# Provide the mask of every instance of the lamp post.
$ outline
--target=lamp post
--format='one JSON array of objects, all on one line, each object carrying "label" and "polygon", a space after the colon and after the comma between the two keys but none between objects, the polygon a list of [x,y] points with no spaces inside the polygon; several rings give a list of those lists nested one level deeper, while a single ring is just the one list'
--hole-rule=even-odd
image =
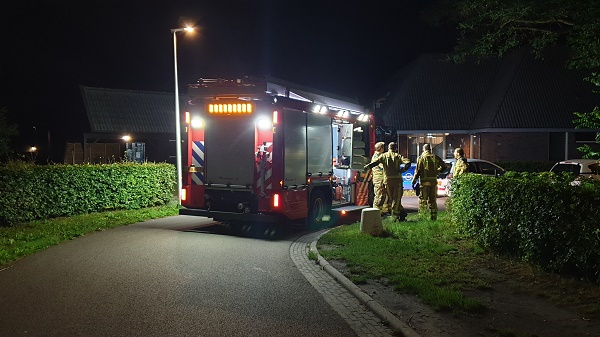
[{"label": "lamp post", "polygon": [[194,27],[187,27],[185,28],[171,29],[171,33],[173,34],[174,65],[175,91],[175,101],[176,135],[176,156],[177,178],[177,185],[178,205],[181,205],[182,174],[182,165],[181,142],[181,129],[180,116],[178,84],[177,57],[177,41],[176,34],[179,32],[190,32],[194,31]]}]

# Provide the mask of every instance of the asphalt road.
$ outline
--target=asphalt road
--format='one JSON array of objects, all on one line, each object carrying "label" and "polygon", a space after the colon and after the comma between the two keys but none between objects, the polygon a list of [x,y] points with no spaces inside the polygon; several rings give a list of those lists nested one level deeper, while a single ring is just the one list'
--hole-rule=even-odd
[{"label": "asphalt road", "polygon": [[223,232],[224,227],[211,225],[207,218],[176,216],[95,233],[66,242],[20,260],[10,267],[0,271],[0,336],[356,336],[353,331],[294,266],[289,253],[290,244],[303,233],[297,232],[282,233],[269,240],[248,234]]},{"label": "asphalt road", "polygon": [[[25,258],[0,271],[0,336],[356,336],[354,332],[296,268],[289,255],[290,245],[304,233],[296,231],[280,231],[274,236],[265,237],[264,230],[255,227],[247,231],[232,231],[205,218],[186,216],[174,216],[95,233],[66,242]],[[402,203],[409,212],[415,212],[419,201],[416,197],[404,197]],[[443,210],[445,198],[438,198],[438,206]]]}]

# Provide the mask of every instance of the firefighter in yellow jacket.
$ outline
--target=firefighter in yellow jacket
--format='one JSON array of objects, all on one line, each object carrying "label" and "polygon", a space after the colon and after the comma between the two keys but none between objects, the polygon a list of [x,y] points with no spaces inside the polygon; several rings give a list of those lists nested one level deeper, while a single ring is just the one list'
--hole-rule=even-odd
[{"label": "firefighter in yellow jacket", "polygon": [[392,142],[388,145],[388,151],[382,154],[376,159],[364,167],[365,170],[370,169],[381,164],[383,165],[384,179],[386,185],[388,210],[390,208],[392,215],[392,219],[395,221],[404,221],[407,215],[401,203],[401,199],[403,194],[403,188],[402,184],[403,180],[401,173],[407,170],[410,166],[410,160],[397,153],[397,147],[396,143]]},{"label": "firefighter in yellow jacket", "polygon": [[459,147],[454,150],[454,156],[456,160],[454,167],[453,177],[454,176],[455,177],[468,172],[468,165],[467,160],[465,157],[464,151],[463,149]]},{"label": "firefighter in yellow jacket", "polygon": [[[386,187],[384,177],[383,164],[376,165],[372,169],[372,178],[374,193],[373,207],[380,209],[382,213],[388,212],[387,206],[385,203],[387,194],[386,191]],[[375,152],[372,157],[371,161],[374,161],[385,152],[385,142],[377,142],[375,145]]]},{"label": "firefighter in yellow jacket", "polygon": [[424,214],[429,207],[431,221],[437,219],[437,177],[441,171],[445,170],[446,166],[440,157],[432,153],[431,152],[431,148],[429,144],[424,144],[422,154],[418,158],[414,176],[412,182],[413,189],[419,179],[420,184],[419,205],[419,213]]}]

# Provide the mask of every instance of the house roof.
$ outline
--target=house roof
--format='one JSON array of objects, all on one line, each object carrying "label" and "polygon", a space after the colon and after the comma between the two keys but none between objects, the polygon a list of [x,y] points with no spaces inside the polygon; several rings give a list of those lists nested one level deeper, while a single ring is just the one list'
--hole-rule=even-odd
[{"label": "house roof", "polygon": [[[83,100],[92,133],[97,134],[139,133],[148,134],[174,134],[176,129],[174,111],[174,93],[111,89],[94,87],[80,86]],[[352,111],[358,113],[364,113],[364,108],[356,100],[318,90],[271,77],[261,79],[263,86],[257,86],[254,90],[260,93],[266,92],[284,94],[295,95],[297,99],[302,99]],[[179,95],[180,107],[180,113],[184,110],[190,95],[189,91],[194,89],[187,88],[187,93]],[[224,89],[228,87],[220,87],[219,91]]]},{"label": "house roof", "polygon": [[478,132],[502,129],[521,130],[573,130],[573,111],[591,111],[600,100],[600,96],[593,93],[594,86],[582,79],[590,75],[589,71],[574,71],[565,68],[566,53],[559,50],[552,51],[543,59],[536,59],[528,52],[521,50],[500,59],[483,60],[478,64],[468,63],[457,64],[447,60],[446,54],[425,54],[416,59],[403,70],[404,75],[399,79],[386,100],[377,112],[383,119],[388,127],[407,132],[420,130],[459,132]]},{"label": "house roof", "polygon": [[[120,133],[124,132],[139,133],[173,133],[175,129],[175,120],[174,107],[175,103],[174,94],[170,93],[111,89],[81,86],[82,95],[91,130],[98,133]],[[184,108],[187,96],[180,95],[180,106]]]}]

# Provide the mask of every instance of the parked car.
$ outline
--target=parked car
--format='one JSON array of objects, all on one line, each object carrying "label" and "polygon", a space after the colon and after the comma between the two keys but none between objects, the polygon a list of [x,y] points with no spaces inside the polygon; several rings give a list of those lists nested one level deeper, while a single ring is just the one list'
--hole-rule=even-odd
[{"label": "parked car", "polygon": [[[506,171],[505,169],[496,164],[489,161],[484,160],[480,159],[467,159],[470,174],[471,173],[486,175],[495,176],[503,175]],[[445,174],[443,173],[438,176],[437,182],[438,188],[437,193],[438,197],[441,196],[449,196],[449,182],[453,175],[456,159],[445,159],[444,161],[447,165],[451,165],[450,171]]]},{"label": "parked car", "polygon": [[554,164],[550,171],[559,174],[563,172],[568,172],[578,176],[590,177],[591,178],[600,179],[600,161],[591,159],[572,159],[558,162]]},{"label": "parked car", "polygon": [[406,171],[402,173],[403,183],[403,189],[406,190],[412,190],[412,179],[413,179],[416,167],[416,163],[411,163],[411,164],[410,168]]}]

